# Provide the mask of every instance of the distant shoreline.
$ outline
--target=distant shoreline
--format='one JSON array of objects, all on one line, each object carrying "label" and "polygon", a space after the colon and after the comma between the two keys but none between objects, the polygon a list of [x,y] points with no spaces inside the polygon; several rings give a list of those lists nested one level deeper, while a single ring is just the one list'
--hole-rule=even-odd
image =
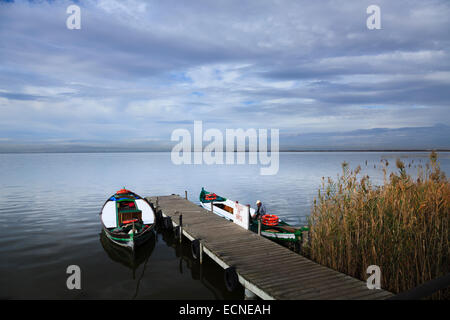
[{"label": "distant shoreline", "polygon": [[[316,152],[325,153],[337,153],[342,152],[351,153],[384,152],[389,152],[393,153],[402,152],[406,153],[421,152],[430,152],[434,151],[439,152],[450,152],[450,149],[409,149],[407,150],[397,149],[363,150],[365,149],[355,150],[348,149],[342,150],[329,150],[325,149],[323,150],[280,150],[279,153],[312,153]],[[79,154],[90,153],[94,154],[107,153],[169,153],[172,151],[164,150],[155,151],[135,150],[131,150],[127,151],[123,150],[112,150],[110,151],[10,151],[4,152],[0,151],[0,154]],[[234,151],[234,153],[238,153],[242,151]],[[244,151],[244,153],[249,153],[249,151]],[[198,151],[192,151],[195,152],[200,152]]]}]

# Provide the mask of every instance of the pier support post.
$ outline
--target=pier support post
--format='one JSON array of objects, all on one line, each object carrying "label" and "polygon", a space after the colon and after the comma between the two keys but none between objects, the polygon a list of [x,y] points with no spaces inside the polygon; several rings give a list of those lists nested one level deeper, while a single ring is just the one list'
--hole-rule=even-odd
[{"label": "pier support post", "polygon": [[211,201],[211,209],[210,210],[212,214],[213,212],[213,201]]},{"label": "pier support post", "polygon": [[182,220],[182,214],[180,214],[179,219],[179,241],[181,245],[182,241],[183,233],[182,227],[183,229]]},{"label": "pier support post", "polygon": [[258,218],[258,235],[261,236],[261,220],[262,219]]},{"label": "pier support post", "polygon": [[185,189],[185,199],[188,200],[187,191]]},{"label": "pier support post", "polygon": [[251,212],[251,208],[250,204],[247,204],[246,206],[248,210],[248,214],[247,212],[248,215],[246,228],[248,231],[252,220]]},{"label": "pier support post", "polygon": [[203,245],[201,241],[200,240],[199,249],[199,259],[201,265],[203,261]]}]

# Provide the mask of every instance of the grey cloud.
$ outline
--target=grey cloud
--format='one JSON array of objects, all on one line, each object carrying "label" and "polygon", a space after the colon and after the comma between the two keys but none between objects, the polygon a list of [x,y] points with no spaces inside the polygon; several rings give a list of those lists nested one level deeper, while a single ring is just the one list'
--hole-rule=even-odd
[{"label": "grey cloud", "polygon": [[[66,6],[71,1],[32,3],[21,1],[0,5],[0,111],[2,115],[0,136],[14,139],[31,136],[76,139],[79,131],[93,139],[105,139],[114,136],[118,130],[132,138],[148,136],[161,138],[168,137],[172,129],[195,119],[231,127],[240,127],[272,125],[285,132],[350,130],[380,127],[428,126],[438,122],[450,123],[450,114],[448,110],[450,73],[449,45],[450,5],[446,0],[417,1],[377,1],[382,11],[382,30],[369,31],[366,27],[366,9],[373,1],[324,1],[319,4],[311,1],[238,1],[232,0],[202,1],[110,1],[82,1],[82,30],[72,31],[65,28]],[[61,92],[57,87],[68,87],[72,92]],[[20,114],[25,114],[25,122],[18,121]],[[374,105],[383,107],[379,109],[366,108]],[[36,93],[36,88],[43,88],[42,92]]]}]

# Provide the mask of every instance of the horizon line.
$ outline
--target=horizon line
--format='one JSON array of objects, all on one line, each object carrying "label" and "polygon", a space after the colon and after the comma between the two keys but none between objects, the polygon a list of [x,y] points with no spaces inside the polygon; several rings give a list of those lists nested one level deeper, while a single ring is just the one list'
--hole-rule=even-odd
[{"label": "horizon line", "polygon": [[[328,149],[306,150],[280,150],[276,152],[283,153],[298,153],[321,152],[434,152],[450,152],[450,149],[438,149],[433,148],[429,149],[341,149],[343,150],[335,149]],[[0,151],[0,154],[69,154],[98,153],[170,153],[173,151],[165,150],[142,150],[112,151],[105,150],[107,151]],[[270,149],[266,151],[222,151],[222,153],[230,153],[271,152]],[[192,153],[204,153],[204,151],[192,151]]]}]

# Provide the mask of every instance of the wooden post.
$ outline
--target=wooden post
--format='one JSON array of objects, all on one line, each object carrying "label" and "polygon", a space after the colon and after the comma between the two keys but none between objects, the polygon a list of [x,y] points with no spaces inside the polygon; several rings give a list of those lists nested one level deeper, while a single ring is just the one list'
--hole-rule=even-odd
[{"label": "wooden post", "polygon": [[203,261],[203,245],[201,241],[200,240],[199,249],[199,256],[200,254],[199,259],[201,265]]},{"label": "wooden post", "polygon": [[250,208],[251,210],[250,204],[247,204],[248,212],[248,222],[246,228],[248,230],[251,222],[252,216],[251,218],[251,213]]},{"label": "wooden post", "polygon": [[134,256],[135,245],[134,240],[135,242],[135,223],[133,219],[132,226],[133,242],[133,246],[132,248],[133,254]]},{"label": "wooden post", "polygon": [[186,189],[185,192],[185,199],[188,200],[187,193]]},{"label": "wooden post", "polygon": [[259,216],[258,219],[258,235],[261,236],[261,220]]},{"label": "wooden post", "polygon": [[211,201],[211,210],[210,210],[212,214],[213,212],[213,201]]},{"label": "wooden post", "polygon": [[182,216],[180,213],[179,220],[179,242],[182,243],[182,238],[183,234],[182,227],[183,229],[182,222]]}]

